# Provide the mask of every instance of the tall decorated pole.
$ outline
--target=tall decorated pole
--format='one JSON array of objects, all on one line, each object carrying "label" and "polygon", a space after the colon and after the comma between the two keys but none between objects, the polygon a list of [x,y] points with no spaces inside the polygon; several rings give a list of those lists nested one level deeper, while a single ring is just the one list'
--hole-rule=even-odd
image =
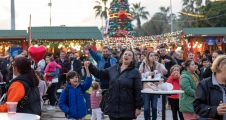
[{"label": "tall decorated pole", "polygon": [[29,22],[28,35],[28,47],[32,46],[31,45],[32,37],[31,24],[31,13],[30,16]]},{"label": "tall decorated pole", "polygon": [[133,19],[132,20],[132,15],[129,6],[128,0],[112,0],[111,5],[110,3],[110,7],[109,14],[110,16],[108,24],[108,33],[109,37],[127,37],[132,38],[136,33],[133,28],[131,23]]}]

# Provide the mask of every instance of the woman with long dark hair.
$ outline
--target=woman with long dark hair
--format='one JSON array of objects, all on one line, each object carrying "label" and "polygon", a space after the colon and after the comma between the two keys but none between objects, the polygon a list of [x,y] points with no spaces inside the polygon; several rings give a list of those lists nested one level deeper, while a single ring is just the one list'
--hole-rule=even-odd
[{"label": "woman with long dark hair", "polygon": [[[96,77],[105,80],[109,80],[109,85],[110,85],[112,89],[109,89],[109,96],[107,100],[105,102],[105,106],[103,109],[104,114],[109,115],[110,120],[130,120],[134,119],[140,114],[143,101],[142,102],[141,87],[141,80],[139,71],[135,68],[136,61],[135,58],[134,52],[131,50],[125,50],[119,62],[119,64],[117,64],[106,69],[100,70],[97,69],[94,65],[90,64],[89,67],[90,73],[94,75]],[[84,63],[87,64],[87,62]]]},{"label": "woman with long dark hair", "polygon": [[196,88],[200,80],[199,81],[199,76],[194,72],[197,70],[197,66],[193,60],[187,60],[184,64],[184,66],[185,70],[183,70],[180,78],[180,88],[185,92],[181,94],[180,93],[179,102],[179,106],[180,112],[182,112],[184,119],[184,120],[197,119],[199,116],[194,113],[194,109],[192,104],[195,98],[195,94]]},{"label": "woman with long dark hair", "polygon": [[[139,68],[140,73],[144,73],[148,76],[154,77],[154,71],[157,70],[159,74],[160,73],[163,73],[162,76],[168,73],[168,72],[164,65],[156,61],[156,56],[154,52],[149,52],[146,57],[142,62]],[[158,95],[150,95],[151,96],[151,100],[152,116],[152,120],[156,120],[157,118],[157,109]],[[149,120],[151,118],[148,116],[148,112],[151,112],[148,109],[148,102],[150,102],[149,99],[149,95],[146,94],[143,94],[144,104],[144,116],[145,120]]]},{"label": "woman with long dark hair", "polygon": [[[35,72],[31,67],[31,61],[24,57],[18,57],[14,60],[13,69],[13,73],[16,77],[11,82],[8,88],[8,92],[6,102],[18,102],[17,108],[17,112],[20,113],[29,113],[39,115],[41,115],[41,111],[40,98],[38,86],[39,85],[39,81],[35,74]],[[7,112],[8,108],[6,103],[0,105],[0,112]]]}]

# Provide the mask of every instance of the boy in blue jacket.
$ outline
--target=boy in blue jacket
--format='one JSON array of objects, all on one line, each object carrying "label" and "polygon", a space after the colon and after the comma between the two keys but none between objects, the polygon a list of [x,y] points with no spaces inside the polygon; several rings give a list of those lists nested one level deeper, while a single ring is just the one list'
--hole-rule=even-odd
[{"label": "boy in blue jacket", "polygon": [[86,105],[84,99],[84,95],[83,97],[84,92],[90,88],[92,83],[92,78],[88,69],[89,64],[86,64],[84,65],[86,70],[87,76],[85,81],[82,85],[79,83],[79,79],[80,77],[78,73],[74,71],[69,72],[68,71],[66,81],[67,79],[66,87],[62,92],[59,99],[59,104],[58,104],[60,108],[66,115],[69,120],[85,120],[85,117],[87,113]]}]

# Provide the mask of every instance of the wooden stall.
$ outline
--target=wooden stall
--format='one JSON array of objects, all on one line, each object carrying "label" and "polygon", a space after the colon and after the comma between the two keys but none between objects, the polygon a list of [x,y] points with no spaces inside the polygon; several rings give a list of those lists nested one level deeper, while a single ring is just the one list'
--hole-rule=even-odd
[{"label": "wooden stall", "polygon": [[20,49],[22,50],[26,50],[27,48],[27,41],[26,43],[27,35],[27,31],[25,30],[0,30],[0,54],[5,56],[6,52],[8,52],[13,56],[17,54],[16,52],[15,54],[16,51]]}]

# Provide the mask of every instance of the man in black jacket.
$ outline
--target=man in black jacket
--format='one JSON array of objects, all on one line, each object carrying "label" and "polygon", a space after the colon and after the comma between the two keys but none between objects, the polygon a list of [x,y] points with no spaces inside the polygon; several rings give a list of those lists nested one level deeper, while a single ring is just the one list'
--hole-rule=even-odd
[{"label": "man in black jacket", "polygon": [[75,53],[71,52],[69,55],[70,63],[69,61],[70,65],[69,63],[67,69],[69,71],[76,71],[80,76],[81,78],[82,76],[82,71],[81,73],[82,65],[81,61],[76,58]]},{"label": "man in black jacket", "polygon": [[162,63],[164,66],[165,64],[165,66],[168,71],[168,72],[165,76],[167,79],[170,75],[170,71],[171,67],[175,65],[177,63],[173,60],[172,59],[170,56],[166,55],[166,50],[164,46],[161,46],[159,50],[160,54],[159,63]]},{"label": "man in black jacket", "polygon": [[65,53],[62,49],[62,51],[60,51],[60,57],[55,60],[57,64],[59,64],[62,68],[61,67],[60,72],[58,76],[59,80],[57,85],[57,89],[61,88],[62,83],[65,83],[66,81],[66,77],[65,73],[69,72],[67,70],[67,69],[69,62],[69,61],[66,57],[66,51]]}]

